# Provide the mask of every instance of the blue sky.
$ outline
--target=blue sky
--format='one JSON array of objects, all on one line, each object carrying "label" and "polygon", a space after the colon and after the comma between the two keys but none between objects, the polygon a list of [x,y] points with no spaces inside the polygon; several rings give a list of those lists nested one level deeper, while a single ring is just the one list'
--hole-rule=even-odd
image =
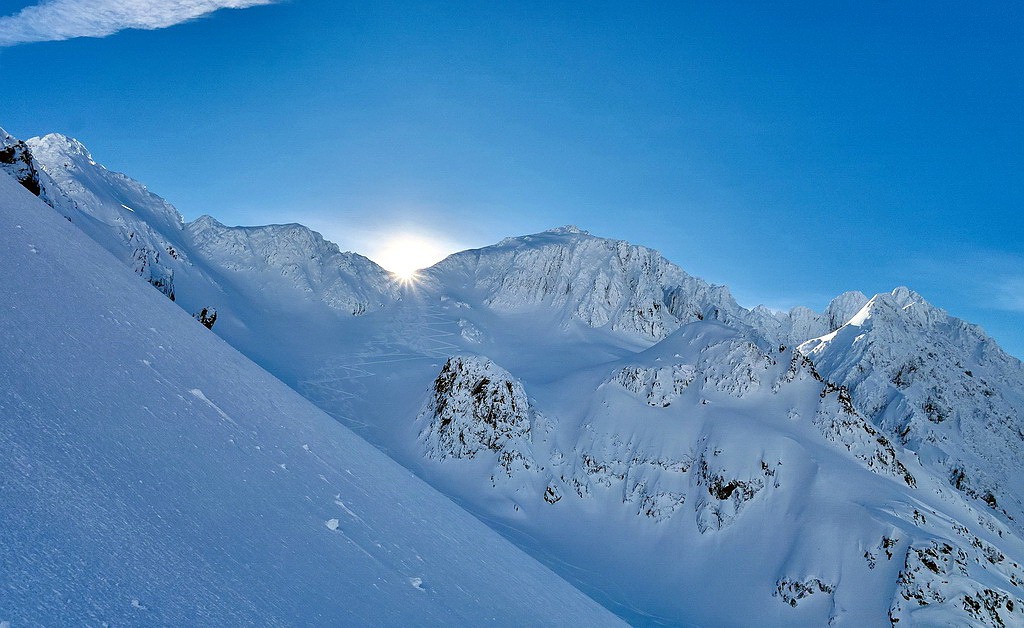
[{"label": "blue sky", "polygon": [[[1024,5],[1013,3],[763,3],[643,3],[389,3],[372,6],[325,0],[291,0],[266,6],[222,11],[162,30],[127,30],[110,36],[14,45],[0,49],[0,125],[20,138],[56,130],[85,141],[99,162],[143,181],[192,219],[206,212],[229,224],[303,221],[347,248],[371,254],[397,232],[425,234],[452,250],[569,223],[658,249],[693,274],[730,286],[741,303],[822,308],[838,292],[856,288],[870,294],[907,284],[952,313],[982,325],[1013,353],[1024,356],[1024,45]],[[19,0],[4,7],[8,15],[34,2]]]}]

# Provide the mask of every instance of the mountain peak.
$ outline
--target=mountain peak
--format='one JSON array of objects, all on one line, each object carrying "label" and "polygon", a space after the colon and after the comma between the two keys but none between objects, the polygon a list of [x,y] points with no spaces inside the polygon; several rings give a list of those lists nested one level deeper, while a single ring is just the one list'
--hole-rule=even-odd
[{"label": "mountain peak", "polygon": [[919,293],[905,286],[899,286],[893,290],[890,294],[897,302],[901,303],[904,307],[915,303],[920,304],[930,305]]},{"label": "mountain peak", "polygon": [[27,142],[35,154],[45,161],[52,160],[54,156],[60,155],[66,158],[78,158],[86,160],[91,165],[97,165],[90,152],[79,140],[57,133],[52,133],[39,137],[30,138]]},{"label": "mountain peak", "polygon": [[575,225],[566,225],[560,227],[549,229],[543,232],[547,234],[566,235],[590,235],[590,232],[582,229]]},{"label": "mountain peak", "polygon": [[829,330],[835,330],[847,323],[851,319],[869,302],[869,298],[860,291],[847,291],[834,298],[825,309],[824,314],[828,320],[828,324]]},{"label": "mountain peak", "polygon": [[222,228],[226,226],[208,214],[204,214],[187,225],[190,230],[204,230],[212,228]]},{"label": "mountain peak", "polygon": [[901,325],[911,322],[918,326],[931,326],[947,319],[949,315],[943,310],[933,305],[927,301],[918,293],[904,286],[900,286],[890,292],[877,294],[873,297],[853,316],[846,322],[856,327],[862,326],[869,321],[874,324],[881,320],[893,322],[900,321]]}]

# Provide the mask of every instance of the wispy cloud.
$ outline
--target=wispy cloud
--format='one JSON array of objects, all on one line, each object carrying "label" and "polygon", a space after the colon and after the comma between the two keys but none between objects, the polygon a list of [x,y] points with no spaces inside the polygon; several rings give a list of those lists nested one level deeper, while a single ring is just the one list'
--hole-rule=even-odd
[{"label": "wispy cloud", "polygon": [[1005,276],[996,281],[994,286],[997,297],[994,305],[998,309],[1015,312],[1024,312],[1024,271],[1018,270],[1018,276]]},{"label": "wispy cloud", "polygon": [[276,0],[44,0],[12,15],[0,17],[0,47],[32,42],[64,40],[79,37],[103,37],[125,29],[159,29],[197,18],[222,8],[245,8],[272,3]]},{"label": "wispy cloud", "polygon": [[960,295],[961,299],[980,309],[1024,313],[1024,256],[1006,251],[986,250],[968,247],[957,251],[946,251],[942,255],[925,260],[918,260],[913,273],[939,287]]}]

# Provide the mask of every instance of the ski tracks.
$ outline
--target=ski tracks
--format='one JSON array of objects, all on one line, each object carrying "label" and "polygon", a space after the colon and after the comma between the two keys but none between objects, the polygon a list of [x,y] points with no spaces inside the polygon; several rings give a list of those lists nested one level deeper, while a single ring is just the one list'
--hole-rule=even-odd
[{"label": "ski tracks", "polygon": [[439,306],[421,297],[407,300],[394,315],[394,324],[374,336],[354,353],[335,357],[317,366],[309,378],[299,381],[299,392],[329,414],[355,430],[370,430],[372,426],[354,415],[354,401],[364,396],[367,390],[367,378],[379,377],[392,365],[404,362],[446,359],[460,350],[460,346],[450,340],[458,337],[456,320],[442,312]]}]

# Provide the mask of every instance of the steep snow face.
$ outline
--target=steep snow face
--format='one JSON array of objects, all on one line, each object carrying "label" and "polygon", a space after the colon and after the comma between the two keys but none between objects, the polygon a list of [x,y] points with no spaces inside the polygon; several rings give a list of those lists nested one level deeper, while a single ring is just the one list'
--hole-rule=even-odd
[{"label": "steep snow face", "polygon": [[849,323],[833,333],[802,344],[798,350],[812,360],[824,378],[847,387],[857,408],[874,422],[918,454],[956,488],[1020,522],[1024,517],[1021,489],[1024,481],[1020,460],[1024,459],[1024,365],[1004,352],[978,328],[946,314],[909,289],[899,287],[891,293],[876,295]]},{"label": "steep snow face", "polygon": [[26,142],[36,159],[57,184],[81,209],[92,217],[108,225],[122,225],[126,223],[126,214],[135,213],[139,219],[155,231],[165,235],[180,232],[183,226],[183,219],[176,209],[164,200],[151,192],[142,184],[122,174],[110,171],[95,162],[86,147],[77,140],[58,134],[50,134],[42,137],[32,138]]},{"label": "steep snow face", "polygon": [[662,339],[683,322],[706,318],[728,320],[739,317],[742,310],[724,287],[711,285],[690,276],[652,250],[625,242],[594,237],[576,227],[564,227],[533,235],[507,239],[495,246],[454,254],[427,271],[428,276],[448,285],[469,289],[482,296],[487,305],[500,311],[520,311],[541,306],[561,312],[567,317],[597,328],[604,328],[653,340]]},{"label": "steep snow face", "polygon": [[120,263],[5,174],[0,174],[0,365],[0,539],[0,617],[11,624],[216,625],[616,624],[614,617],[231,348],[159,294],[136,280]]},{"label": "steep snow face", "polygon": [[187,225],[187,234],[193,251],[210,266],[244,284],[258,295],[268,284],[303,293],[308,299],[321,302],[336,310],[355,315],[379,309],[389,300],[398,297],[397,284],[391,274],[361,255],[340,251],[337,245],[324,239],[319,233],[297,224],[275,225],[256,227],[226,227],[207,215]]},{"label": "steep snow face", "polygon": [[78,141],[59,134],[29,139],[26,144],[46,175],[42,185],[44,191],[52,197],[67,199],[63,206],[53,206],[152,285],[173,300],[176,294],[175,277],[190,266],[182,236],[183,220],[174,207],[148,190],[145,186],[122,174],[110,171],[95,162],[87,149]]}]

